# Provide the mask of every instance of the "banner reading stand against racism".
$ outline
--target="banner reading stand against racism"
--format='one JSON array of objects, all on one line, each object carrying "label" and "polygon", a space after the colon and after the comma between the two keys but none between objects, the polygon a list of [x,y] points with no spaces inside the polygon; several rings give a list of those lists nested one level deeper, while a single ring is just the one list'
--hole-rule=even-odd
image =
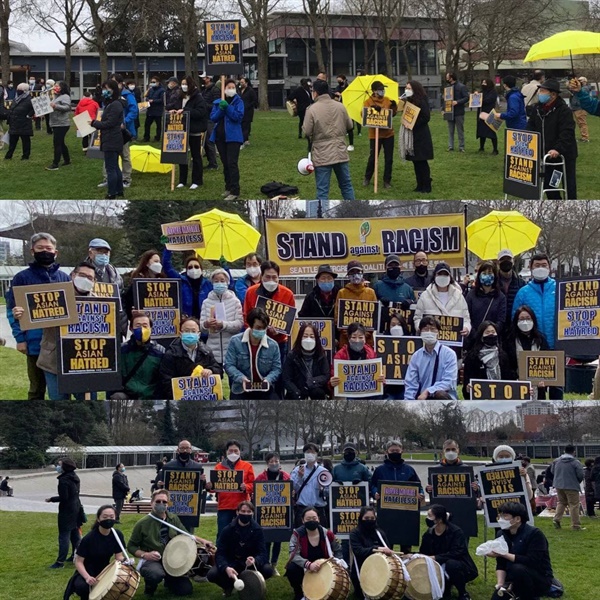
[{"label": "banner reading stand against racism", "polygon": [[505,135],[504,179],[503,190],[505,195],[523,199],[540,199],[540,173],[541,169],[540,154],[541,137],[539,133],[530,131],[507,129]]},{"label": "banner reading stand against racism", "polygon": [[168,512],[178,516],[185,528],[189,530],[199,526],[202,501],[201,497],[204,489],[204,483],[201,478],[202,470],[193,470],[187,469],[183,470],[167,469],[164,475],[164,488],[169,491],[169,503]]}]

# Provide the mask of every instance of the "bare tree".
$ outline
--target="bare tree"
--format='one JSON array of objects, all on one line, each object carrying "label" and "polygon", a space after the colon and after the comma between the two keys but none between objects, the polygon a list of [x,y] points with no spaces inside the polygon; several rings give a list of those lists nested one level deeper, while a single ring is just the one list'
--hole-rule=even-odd
[{"label": "bare tree", "polygon": [[240,433],[248,447],[248,455],[252,460],[254,446],[263,440],[268,430],[269,425],[268,420],[268,406],[263,401],[242,400],[234,401],[234,406],[239,412],[239,420],[241,427]]},{"label": "bare tree", "polygon": [[[398,35],[405,13],[406,6],[404,0],[375,0],[372,4],[372,10],[374,11],[378,34],[383,46],[384,51],[386,76],[393,77],[393,70],[392,53],[394,38]],[[409,61],[407,61],[408,68],[410,69]]]},{"label": "bare tree", "polygon": [[[320,72],[328,72],[329,60],[329,44],[330,38],[329,17],[331,5],[330,0],[302,0],[303,9],[309,22],[309,27],[312,32],[312,38],[314,42],[314,51],[316,56],[318,68]],[[324,41],[327,54],[324,58],[322,40]]]},{"label": "bare tree", "polygon": [[[344,9],[351,15],[356,27],[360,30],[363,43],[364,63],[362,67],[365,71],[370,71],[371,64],[377,53],[378,40],[370,40],[369,38],[375,25],[376,20],[373,14],[373,8],[370,0],[344,0]],[[376,64],[374,70],[377,69]]]},{"label": "bare tree", "polygon": [[0,0],[0,70],[4,80],[5,85],[11,77],[10,64],[10,42],[9,38],[10,28],[10,20],[12,12],[11,0]]}]

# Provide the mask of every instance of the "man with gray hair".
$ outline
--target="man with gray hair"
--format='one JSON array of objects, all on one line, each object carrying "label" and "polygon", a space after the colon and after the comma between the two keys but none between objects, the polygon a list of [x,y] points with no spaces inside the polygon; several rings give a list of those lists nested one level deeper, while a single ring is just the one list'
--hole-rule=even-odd
[{"label": "man with gray hair", "polygon": [[13,278],[11,286],[6,295],[6,311],[13,335],[17,343],[17,350],[27,356],[27,368],[30,385],[28,393],[28,400],[43,400],[45,396],[46,384],[44,371],[37,366],[43,329],[33,329],[22,332],[18,320],[13,313],[16,306],[13,291],[16,286],[40,285],[71,281],[70,277],[60,269],[56,259],[58,253],[56,240],[50,233],[38,233],[32,236],[30,243],[30,251],[33,259],[28,268],[21,271]]}]

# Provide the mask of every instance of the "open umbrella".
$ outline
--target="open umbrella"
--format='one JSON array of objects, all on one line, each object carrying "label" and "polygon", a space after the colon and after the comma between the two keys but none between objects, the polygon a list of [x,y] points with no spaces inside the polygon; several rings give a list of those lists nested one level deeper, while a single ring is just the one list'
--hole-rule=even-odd
[{"label": "open umbrella", "polygon": [[158,149],[148,145],[131,145],[130,148],[131,160],[133,169],[140,172],[157,173],[171,173],[172,168],[172,164],[161,164],[160,159],[161,151]]},{"label": "open umbrella", "polygon": [[574,71],[573,64],[573,55],[588,54],[600,54],[600,33],[589,31],[582,31],[568,30],[553,35],[533,45],[524,60],[524,62],[532,62],[545,59],[570,57],[572,70]]},{"label": "open umbrella", "polygon": [[190,217],[187,221],[200,221],[206,246],[198,251],[204,260],[219,260],[223,257],[230,262],[256,251],[261,235],[257,230],[236,214],[227,213],[218,209],[213,210]]},{"label": "open umbrella", "polygon": [[468,249],[483,260],[496,259],[500,250],[509,249],[516,255],[534,248],[542,229],[517,211],[492,211],[483,217],[474,221],[467,226]]},{"label": "open umbrella", "polygon": [[358,123],[362,123],[362,111],[364,103],[372,93],[371,84],[375,81],[380,81],[385,87],[385,96],[398,103],[399,99],[398,88],[398,83],[388,77],[381,75],[365,75],[356,77],[345,90],[341,94],[342,101],[352,119]]}]

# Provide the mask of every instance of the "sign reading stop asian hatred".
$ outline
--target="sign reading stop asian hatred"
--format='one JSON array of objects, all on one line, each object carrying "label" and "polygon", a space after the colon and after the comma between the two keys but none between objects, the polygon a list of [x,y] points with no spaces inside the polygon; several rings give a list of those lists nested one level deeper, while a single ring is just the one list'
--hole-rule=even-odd
[{"label": "sign reading stop asian hatred", "polygon": [[600,354],[600,276],[566,279],[557,282],[556,305],[556,316],[557,330],[555,348],[564,351],[568,355],[574,356],[587,354],[596,355]]},{"label": "sign reading stop asian hatred", "polygon": [[464,322],[463,318],[443,315],[436,315],[436,318],[440,321],[442,329],[439,331],[438,339],[442,345],[454,347],[463,347],[463,336],[460,334],[464,327]]},{"label": "sign reading stop asian hatred", "polygon": [[420,486],[414,482],[404,482],[380,481],[378,492],[380,496],[378,501],[377,520],[378,524],[385,532],[390,544],[413,545],[419,545],[420,510],[419,498]]},{"label": "sign reading stop asian hatred", "polygon": [[179,334],[181,316],[180,303],[180,279],[155,278],[153,279],[134,279],[134,305],[136,309],[144,311],[149,314],[152,321],[152,339],[168,347]]},{"label": "sign reading stop asian hatred", "polygon": [[363,325],[369,331],[374,331],[377,327],[378,319],[379,303],[374,301],[343,299],[338,299],[337,326],[338,329],[347,329],[353,323],[357,322]]},{"label": "sign reading stop asian hatred", "polygon": [[296,319],[293,324],[290,340],[291,347],[293,347],[301,327],[305,324],[310,325],[318,331],[319,337],[323,348],[327,354],[330,363],[331,363],[333,355],[335,341],[333,327],[333,319]]},{"label": "sign reading stop asian hatred", "polygon": [[186,529],[199,526],[201,507],[201,496],[204,485],[201,479],[202,470],[165,470],[164,479],[164,488],[169,491],[169,497],[168,512],[174,515],[177,515]]},{"label": "sign reading stop asian hatred", "polygon": [[412,130],[414,127],[418,118],[421,108],[409,102],[405,104],[404,110],[402,116],[401,124],[407,129]]},{"label": "sign reading stop asian hatred", "polygon": [[164,164],[187,164],[188,160],[189,138],[189,112],[175,113],[165,112],[163,120],[163,133],[162,138],[160,162]]},{"label": "sign reading stop asian hatred", "polygon": [[363,482],[359,484],[352,485],[334,482],[329,487],[329,516],[330,528],[339,539],[349,539],[350,532],[358,526],[359,516],[360,511],[363,506],[368,506],[369,491],[367,482]]},{"label": "sign reading stop asian hatred", "polygon": [[378,129],[392,129],[393,110],[389,108],[382,108],[372,106],[368,107],[363,107],[362,112],[362,126],[364,127]]},{"label": "sign reading stop asian hatred", "polygon": [[519,351],[518,356],[519,377],[523,380],[528,381],[534,385],[543,382],[548,385],[553,386],[563,386],[565,382],[565,353],[562,351]]},{"label": "sign reading stop asian hatred", "polygon": [[162,235],[166,238],[165,247],[169,250],[181,251],[188,250],[194,250],[205,247],[205,243],[201,221],[183,221],[163,224],[161,226]]},{"label": "sign reading stop asian hatred", "polygon": [[414,353],[423,346],[423,340],[419,337],[398,337],[375,334],[375,350],[378,356],[382,361],[386,384],[400,384],[404,383],[409,363]]},{"label": "sign reading stop asian hatred", "polygon": [[262,528],[266,543],[289,541],[293,525],[292,492],[292,481],[254,481],[254,500],[256,511],[256,520]]},{"label": "sign reading stop asian hatred", "polygon": [[[406,322],[408,326],[408,330],[403,332],[404,335],[410,335],[414,327],[414,318],[416,306],[416,302],[409,308],[404,308],[401,302],[391,302],[386,305],[380,303],[379,310],[379,321],[377,329],[381,333],[385,333],[389,328],[390,321],[393,316],[402,317]],[[415,296],[418,299],[419,292],[414,290]]]},{"label": "sign reading stop asian hatred", "polygon": [[58,388],[61,393],[78,393],[121,389],[120,352],[119,312],[116,299],[104,298],[78,297],[75,304],[79,322],[60,327],[57,345],[58,367]]},{"label": "sign reading stop asian hatred", "polygon": [[236,492],[238,493],[242,491],[240,488],[243,483],[243,479],[244,471],[240,470],[222,469],[215,469],[210,472],[210,480],[212,484],[212,491],[223,493]]},{"label": "sign reading stop asian hatred", "polygon": [[296,308],[284,303],[278,302],[262,296],[258,296],[255,307],[263,309],[269,317],[269,326],[274,328],[277,332],[289,335],[291,335],[297,311]]},{"label": "sign reading stop asian hatred", "polygon": [[334,393],[335,397],[356,398],[369,398],[383,395],[383,385],[381,381],[377,381],[377,377],[382,374],[382,358],[355,361],[349,360],[334,360],[334,375],[340,379],[339,383],[335,388]]},{"label": "sign reading stop asian hatred", "polygon": [[530,400],[532,396],[532,389],[530,381],[494,380],[482,380],[472,379],[470,382],[470,400]]},{"label": "sign reading stop asian hatred", "polygon": [[24,308],[24,313],[19,322],[20,329],[23,331],[53,327],[76,323],[80,320],[77,311],[74,286],[71,281],[64,282],[23,286],[16,286],[12,288],[16,306]]},{"label": "sign reading stop asian hatred", "polygon": [[540,195],[539,187],[540,183],[540,149],[541,135],[536,132],[507,129],[505,136],[504,180],[503,189],[504,193],[517,198],[528,199],[539,199]]},{"label": "sign reading stop asian hatred", "polygon": [[214,374],[206,377],[191,377],[193,376],[175,378],[171,379],[173,396],[173,399],[179,401],[215,401],[223,399],[223,393],[222,380],[220,375]]},{"label": "sign reading stop asian hatred", "polygon": [[244,72],[241,39],[241,20],[229,20],[227,21],[204,21],[204,27],[206,44],[205,55],[206,59],[205,70],[208,75],[240,74]]}]

